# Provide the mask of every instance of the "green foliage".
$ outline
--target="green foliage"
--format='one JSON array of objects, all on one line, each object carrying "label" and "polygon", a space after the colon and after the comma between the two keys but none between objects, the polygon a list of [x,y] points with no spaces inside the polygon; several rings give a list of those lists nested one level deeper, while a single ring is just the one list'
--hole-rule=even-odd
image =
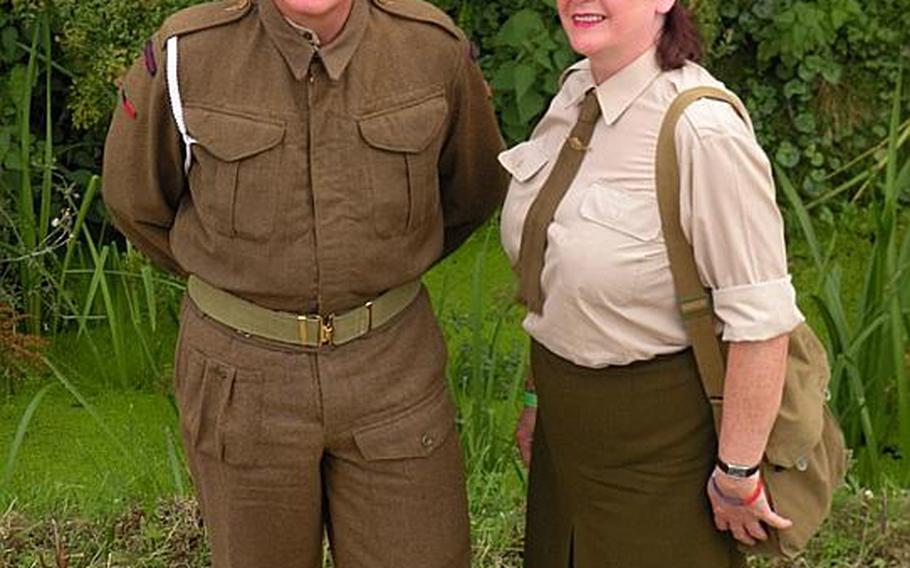
[{"label": "green foliage", "polygon": [[[79,128],[85,129],[105,126],[116,101],[114,86],[118,78],[137,56],[140,47],[170,13],[199,1],[179,0],[150,0],[145,2],[92,0],[54,0],[50,13],[54,23],[54,29],[62,50],[62,64],[74,74],[68,102],[72,123]],[[14,4],[22,15],[42,13],[46,4],[44,0],[16,0]]]},{"label": "green foliage", "polygon": [[560,26],[550,18],[546,18],[539,12],[529,8],[525,8],[514,13],[504,24],[493,38],[493,54],[488,62],[488,68],[491,72],[496,105],[500,112],[501,124],[506,137],[515,140],[526,137],[528,128],[545,109],[550,99],[558,90],[558,80],[560,73],[576,59]]},{"label": "green foliage", "polygon": [[[910,465],[900,453],[910,448],[910,360],[906,357],[910,350],[910,291],[910,230],[901,224],[898,203],[900,194],[910,186],[910,159],[901,145],[900,114],[901,88],[895,90],[884,168],[875,176],[869,214],[873,221],[872,246],[863,275],[862,291],[857,302],[846,303],[842,285],[844,272],[837,258],[833,256],[838,237],[837,231],[826,248],[822,248],[813,223],[798,193],[783,170],[778,170],[779,184],[805,237],[818,278],[812,297],[822,317],[827,335],[827,346],[832,368],[831,389],[833,406],[841,419],[849,446],[855,449],[858,464],[854,472],[864,484],[882,485],[889,477],[904,485],[910,482]],[[889,456],[897,457],[893,464],[883,463]]]},{"label": "green foliage", "polygon": [[719,5],[720,33],[712,47],[710,67],[746,100],[761,142],[771,156],[795,179],[802,180],[797,187],[805,197],[814,198],[829,188],[828,172],[841,168],[847,161],[887,135],[889,96],[895,83],[902,50],[910,41],[910,14],[901,0],[885,0],[870,3],[857,0],[735,0]]}]

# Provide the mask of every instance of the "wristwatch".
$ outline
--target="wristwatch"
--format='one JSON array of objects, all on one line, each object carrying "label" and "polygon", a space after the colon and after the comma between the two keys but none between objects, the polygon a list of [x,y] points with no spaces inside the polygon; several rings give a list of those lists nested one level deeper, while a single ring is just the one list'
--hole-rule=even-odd
[{"label": "wristwatch", "polygon": [[737,464],[729,464],[723,461],[718,457],[716,461],[716,466],[724,473],[732,477],[745,479],[751,477],[757,473],[761,465],[759,464],[748,466]]}]

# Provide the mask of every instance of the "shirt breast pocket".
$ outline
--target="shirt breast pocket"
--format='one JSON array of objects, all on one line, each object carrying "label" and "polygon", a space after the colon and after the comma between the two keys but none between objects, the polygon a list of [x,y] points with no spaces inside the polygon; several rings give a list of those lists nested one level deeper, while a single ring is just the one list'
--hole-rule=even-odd
[{"label": "shirt breast pocket", "polygon": [[[597,250],[602,251],[597,257],[596,266],[589,269],[595,274],[596,284],[589,284],[598,302],[605,301],[618,306],[626,305],[635,298],[645,298],[654,293],[662,278],[665,254],[661,232],[659,211],[655,195],[651,192],[630,190],[609,181],[600,180],[587,187],[578,211],[582,221],[579,238],[586,243],[597,243]],[[589,251],[591,244],[585,244],[584,249]],[[590,257],[584,256],[576,262],[581,262]]]},{"label": "shirt breast pocket", "polygon": [[281,161],[280,145],[285,138],[285,126],[283,122],[263,117],[253,117],[220,110],[187,105],[185,109],[188,131],[197,143],[193,147],[194,162],[189,172],[190,188],[195,207],[204,226],[223,236],[264,242],[273,232],[278,201]]},{"label": "shirt breast pocket", "polygon": [[439,207],[438,159],[441,143],[439,139],[449,109],[443,92],[431,96],[371,113],[358,119],[358,129],[365,143],[365,158],[369,181],[373,222],[377,234],[386,237],[408,233],[432,217]]},{"label": "shirt breast pocket", "polygon": [[579,212],[582,218],[627,237],[631,237],[634,241],[651,242],[658,240],[661,234],[660,216],[656,197],[652,192],[627,190],[608,181],[601,180],[592,184],[582,201]]}]

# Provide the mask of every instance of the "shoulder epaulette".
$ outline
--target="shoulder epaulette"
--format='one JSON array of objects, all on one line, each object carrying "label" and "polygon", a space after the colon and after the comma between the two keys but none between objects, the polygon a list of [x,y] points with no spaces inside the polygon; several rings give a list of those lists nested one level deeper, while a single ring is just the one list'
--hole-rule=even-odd
[{"label": "shoulder epaulette", "polygon": [[252,8],[252,0],[222,0],[215,2],[211,2],[190,7],[180,11],[169,17],[162,26],[159,35],[160,41],[164,42],[170,37],[189,34],[198,31],[224,25],[240,19],[246,15]]},{"label": "shoulder epaulette", "polygon": [[465,36],[446,13],[428,2],[421,0],[372,0],[373,5],[386,12],[408,19],[433,24],[444,29],[459,40],[464,40]]}]

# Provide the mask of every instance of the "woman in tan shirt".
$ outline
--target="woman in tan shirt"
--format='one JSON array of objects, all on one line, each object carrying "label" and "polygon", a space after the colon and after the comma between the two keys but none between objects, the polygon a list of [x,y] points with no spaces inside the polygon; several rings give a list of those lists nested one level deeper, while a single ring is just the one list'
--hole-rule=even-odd
[{"label": "woman in tan shirt", "polygon": [[[745,565],[735,543],[751,544],[768,537],[762,524],[785,530],[791,523],[773,512],[759,484],[758,465],[780,403],[789,332],[802,321],[788,273],[781,216],[775,202],[771,168],[751,129],[726,102],[702,100],[689,107],[675,131],[680,168],[681,220],[704,284],[712,289],[713,308],[723,340],[729,343],[722,436],[718,442],[676,301],[656,200],[655,151],[662,118],[678,93],[697,86],[724,86],[696,63],[701,49],[689,12],[673,0],[557,0],[560,19],[574,50],[586,57],[565,72],[560,91],[528,140],[501,154],[500,163],[513,175],[501,222],[503,246],[522,278],[521,295],[530,309],[523,325],[532,338],[530,394],[515,435],[530,476],[525,562],[527,567],[724,568]],[[564,143],[579,145],[574,126],[593,116],[593,133],[577,169],[549,224],[540,229],[545,243],[541,270],[526,259],[521,242],[535,231],[524,226],[529,210],[553,171]]]}]

